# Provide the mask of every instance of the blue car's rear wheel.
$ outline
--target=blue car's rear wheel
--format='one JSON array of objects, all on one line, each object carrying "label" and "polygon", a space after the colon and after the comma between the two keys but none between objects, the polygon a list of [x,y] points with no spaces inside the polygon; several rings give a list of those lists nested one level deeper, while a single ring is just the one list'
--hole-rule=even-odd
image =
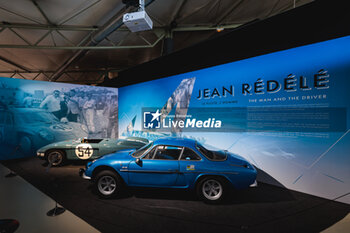
[{"label": "blue car's rear wheel", "polygon": [[220,202],[223,198],[225,193],[225,182],[222,178],[212,176],[214,177],[206,177],[199,181],[198,185],[197,186],[197,195],[202,199],[207,202],[212,203]]},{"label": "blue car's rear wheel", "polygon": [[113,197],[121,193],[122,185],[122,183],[119,176],[114,172],[109,170],[104,170],[97,174],[95,181],[95,185],[96,189],[100,196],[107,198]]}]

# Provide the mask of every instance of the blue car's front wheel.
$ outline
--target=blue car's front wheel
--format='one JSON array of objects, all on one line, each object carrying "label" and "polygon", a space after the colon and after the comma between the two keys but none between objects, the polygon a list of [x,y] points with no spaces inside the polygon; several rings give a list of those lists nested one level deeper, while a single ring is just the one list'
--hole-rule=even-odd
[{"label": "blue car's front wheel", "polygon": [[109,170],[104,170],[97,174],[95,181],[95,185],[96,189],[100,196],[104,197],[105,198],[109,198],[118,195],[121,191],[122,187],[122,183],[119,176],[114,172]]}]

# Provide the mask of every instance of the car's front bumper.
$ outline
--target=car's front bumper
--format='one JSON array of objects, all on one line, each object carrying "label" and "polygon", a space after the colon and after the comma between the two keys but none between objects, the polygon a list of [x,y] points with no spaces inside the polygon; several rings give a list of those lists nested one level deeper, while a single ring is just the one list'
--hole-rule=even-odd
[{"label": "car's front bumper", "polygon": [[255,179],[254,183],[249,186],[250,187],[257,187],[258,185],[257,181]]},{"label": "car's front bumper", "polygon": [[79,176],[83,178],[83,179],[90,180],[91,180],[91,177],[87,176],[85,173],[85,169],[81,168],[79,170]]}]

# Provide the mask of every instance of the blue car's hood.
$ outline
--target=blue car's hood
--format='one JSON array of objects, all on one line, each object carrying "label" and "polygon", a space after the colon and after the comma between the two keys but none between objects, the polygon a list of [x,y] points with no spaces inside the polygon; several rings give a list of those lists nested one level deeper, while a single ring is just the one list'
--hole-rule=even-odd
[{"label": "blue car's hood", "polygon": [[104,156],[99,159],[116,160],[130,159],[131,155],[135,150],[136,152],[136,149],[124,149],[126,150],[121,150],[117,152],[110,154]]}]

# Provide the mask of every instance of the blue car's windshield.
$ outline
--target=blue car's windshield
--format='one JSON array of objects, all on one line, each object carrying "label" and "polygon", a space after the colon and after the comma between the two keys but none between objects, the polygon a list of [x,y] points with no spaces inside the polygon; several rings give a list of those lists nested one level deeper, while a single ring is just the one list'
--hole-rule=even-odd
[{"label": "blue car's windshield", "polygon": [[198,143],[197,142],[196,147],[205,157],[206,157],[210,160],[218,161],[222,161],[226,160],[227,156],[228,155],[224,152],[220,151],[214,151],[206,149],[205,147]]},{"label": "blue car's windshield", "polygon": [[136,158],[137,158],[141,157],[144,153],[145,152],[154,144],[152,143],[150,143],[142,147],[136,151],[131,155]]}]

